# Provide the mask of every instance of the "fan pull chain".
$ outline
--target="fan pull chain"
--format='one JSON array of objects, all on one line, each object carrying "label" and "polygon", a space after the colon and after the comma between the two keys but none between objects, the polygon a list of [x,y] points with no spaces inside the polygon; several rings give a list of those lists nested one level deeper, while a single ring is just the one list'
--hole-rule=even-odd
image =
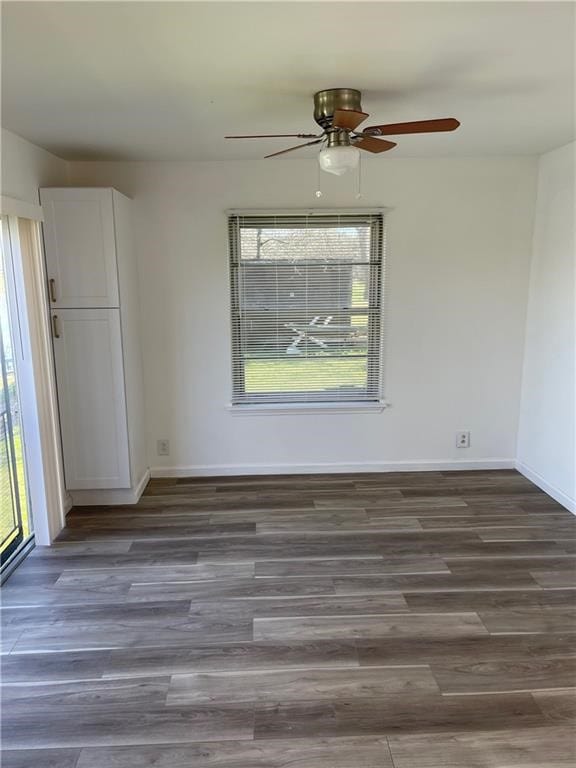
[{"label": "fan pull chain", "polygon": [[321,190],[321,171],[320,166],[318,162],[316,162],[317,176],[317,188],[315,194],[316,198],[321,198],[323,194]]},{"label": "fan pull chain", "polygon": [[357,169],[356,182],[356,190],[355,199],[362,199],[362,155],[360,152]]}]

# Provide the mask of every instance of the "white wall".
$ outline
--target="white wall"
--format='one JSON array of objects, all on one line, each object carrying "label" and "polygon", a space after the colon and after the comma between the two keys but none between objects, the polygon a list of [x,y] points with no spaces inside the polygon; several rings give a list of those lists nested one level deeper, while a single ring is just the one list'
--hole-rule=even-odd
[{"label": "white wall", "polygon": [[[394,462],[422,462],[424,466],[455,460],[513,462],[515,455],[537,162],[533,157],[464,159],[369,159],[364,168],[364,196],[361,205],[394,207],[388,229],[389,325],[386,364],[386,396],[393,406],[379,414],[235,416],[226,409],[231,390],[229,296],[225,208],[234,207],[314,207],[317,169],[314,159],[191,163],[71,163],[71,184],[112,185],[135,199],[136,234],[141,286],[149,462],[165,471],[198,472],[255,471],[266,466],[288,471],[325,465],[382,466]],[[352,178],[323,177],[325,207],[356,205]],[[455,431],[472,430],[471,448],[455,449]],[[163,459],[156,455],[156,438],[170,438],[171,456]]]},{"label": "white wall", "polygon": [[575,369],[575,204],[575,160],[576,144],[571,144],[540,157],[534,237],[534,250],[531,272],[518,449],[519,468],[548,492],[576,512],[575,402],[576,398]]},{"label": "white wall", "polygon": [[0,150],[1,154],[1,195],[34,204],[39,204],[38,190],[40,186],[66,185],[68,176],[68,164],[63,160],[5,129],[2,129]]}]

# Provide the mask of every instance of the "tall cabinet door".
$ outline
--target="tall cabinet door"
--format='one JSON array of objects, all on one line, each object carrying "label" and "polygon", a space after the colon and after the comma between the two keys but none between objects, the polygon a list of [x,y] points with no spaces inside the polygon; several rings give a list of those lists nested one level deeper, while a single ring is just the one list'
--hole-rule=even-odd
[{"label": "tall cabinet door", "polygon": [[44,215],[44,231],[47,271],[51,305],[55,308],[91,308],[119,306],[119,297],[112,190],[91,188],[70,189],[58,188],[46,188],[41,190],[41,199]]},{"label": "tall cabinet door", "polygon": [[130,487],[130,470],[119,309],[52,309],[52,324],[66,484],[68,490]]}]

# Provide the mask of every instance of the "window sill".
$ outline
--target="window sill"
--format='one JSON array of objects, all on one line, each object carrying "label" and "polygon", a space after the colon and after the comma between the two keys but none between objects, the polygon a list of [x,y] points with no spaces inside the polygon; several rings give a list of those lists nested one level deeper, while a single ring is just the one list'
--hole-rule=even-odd
[{"label": "window sill", "polygon": [[389,407],[389,403],[382,401],[371,403],[297,403],[242,405],[227,405],[226,408],[235,416],[266,415],[275,415],[290,414],[294,415],[316,413],[334,414],[339,413],[378,413]]}]

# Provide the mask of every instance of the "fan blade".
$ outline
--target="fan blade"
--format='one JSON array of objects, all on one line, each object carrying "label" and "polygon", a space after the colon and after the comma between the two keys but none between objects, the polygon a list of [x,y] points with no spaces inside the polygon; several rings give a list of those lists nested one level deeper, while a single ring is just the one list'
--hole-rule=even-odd
[{"label": "fan blade", "polygon": [[381,136],[384,135],[394,135],[433,132],[452,131],[459,127],[460,122],[453,118],[440,119],[417,121],[375,126],[371,126],[364,129],[363,133]]},{"label": "fan blade", "polygon": [[381,139],[375,138],[371,136],[363,136],[360,140],[354,141],[352,145],[354,146],[372,153],[380,153],[391,149],[396,146],[396,143]]},{"label": "fan blade", "polygon": [[353,130],[361,123],[370,116],[366,113],[350,110],[335,110],[333,117],[332,124],[333,128],[339,128]]},{"label": "fan blade", "polygon": [[315,134],[306,134],[300,133],[298,134],[283,134],[261,135],[245,135],[225,136],[224,139],[238,139],[261,138],[285,138],[289,137],[306,138],[319,138],[319,136]]},{"label": "fan blade", "polygon": [[269,155],[265,156],[265,159],[273,157],[287,153],[305,147],[317,144],[322,142],[322,139],[317,139],[317,140],[298,145],[278,152],[273,153]]}]

